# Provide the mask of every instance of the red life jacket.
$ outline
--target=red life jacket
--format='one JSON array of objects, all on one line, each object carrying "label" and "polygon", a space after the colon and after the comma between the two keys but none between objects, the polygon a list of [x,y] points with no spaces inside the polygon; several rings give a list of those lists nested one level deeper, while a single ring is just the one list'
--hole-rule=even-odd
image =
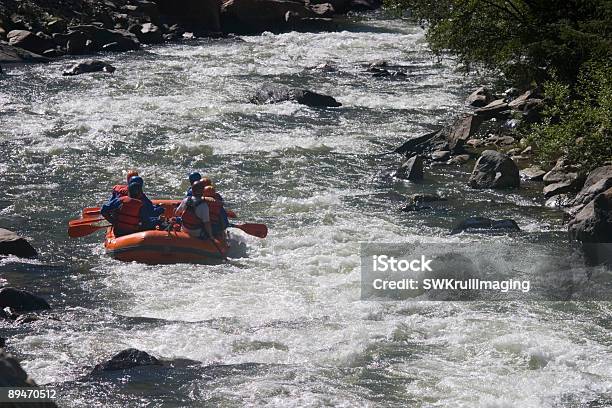
[{"label": "red life jacket", "polygon": [[118,197],[128,196],[128,186],[126,185],[115,185],[112,190],[112,194]]},{"label": "red life jacket", "polygon": [[204,203],[203,201],[198,201],[194,206],[193,199],[190,197],[185,209],[181,215],[182,221],[182,225],[186,228],[191,230],[195,230],[204,228],[204,224],[202,220],[197,216],[195,211],[198,206]]},{"label": "red life jacket", "polygon": [[142,201],[126,196],[120,197],[121,204],[115,213],[114,226],[118,231],[129,233],[139,231],[141,226],[140,213],[142,206]]},{"label": "red life jacket", "polygon": [[216,224],[220,222],[221,218],[221,211],[223,207],[222,202],[215,199],[211,197],[205,197],[207,205],[208,203],[210,220],[212,224]]}]

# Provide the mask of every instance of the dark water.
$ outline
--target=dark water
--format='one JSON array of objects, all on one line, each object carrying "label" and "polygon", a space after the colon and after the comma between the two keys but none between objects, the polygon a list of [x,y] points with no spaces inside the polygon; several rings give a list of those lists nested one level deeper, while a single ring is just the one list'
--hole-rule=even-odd
[{"label": "dark water", "polygon": [[[510,242],[529,253],[534,242],[564,249],[566,241],[561,213],[543,207],[539,187],[527,185],[515,193],[479,192],[465,188],[470,166],[430,168],[425,184],[408,185],[387,177],[401,158],[381,154],[451,118],[478,80],[459,73],[453,61],[430,56],[421,30],[401,20],[366,19],[359,30],[320,34],[294,33],[243,37],[244,41],[206,41],[152,48],[135,53],[103,56],[118,69],[113,76],[98,74],[67,78],[59,74],[68,60],[44,66],[9,67],[0,84],[0,225],[27,235],[41,252],[40,260],[28,262],[11,257],[0,260],[0,277],[13,286],[24,287],[48,298],[53,305],[52,318],[26,325],[0,324],[10,349],[39,383],[58,386],[65,406],[247,406],[596,407],[611,406],[611,309],[609,303],[364,302],[360,300],[359,242],[409,242],[421,238],[443,243],[451,239]],[[271,233],[265,241],[235,233],[238,245],[230,265],[206,266],[187,265],[149,266],[116,262],[104,256],[100,234],[73,241],[66,237],[66,220],[103,201],[128,168],[139,168],[150,197],[173,198],[183,194],[187,172],[198,168],[211,177],[241,220],[268,223]],[[302,86],[335,96],[344,107],[319,111],[291,103],[256,107],[246,102],[250,93],[263,81]],[[169,367],[147,368],[92,377],[87,375],[95,364],[126,347],[135,347],[163,358],[194,360]],[[524,232],[510,236],[447,237],[450,227],[459,219],[471,215],[516,219]],[[402,195],[436,192],[450,199],[446,204],[420,213],[401,213]],[[374,79],[363,73],[363,65],[381,58],[403,66],[409,76],[404,80]],[[338,72],[324,73],[310,68],[329,60]]]}]

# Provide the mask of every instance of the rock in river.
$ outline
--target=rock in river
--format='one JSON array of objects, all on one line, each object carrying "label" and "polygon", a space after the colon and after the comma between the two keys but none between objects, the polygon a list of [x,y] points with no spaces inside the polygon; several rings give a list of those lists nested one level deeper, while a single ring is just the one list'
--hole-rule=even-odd
[{"label": "rock in river", "polygon": [[99,364],[94,367],[93,372],[95,373],[107,371],[114,371],[128,369],[140,366],[162,365],[161,361],[155,357],[143,351],[134,348],[130,348],[122,351],[113,356],[110,360]]},{"label": "rock in river", "polygon": [[464,220],[452,229],[451,234],[457,234],[464,231],[468,232],[476,230],[477,231],[488,231],[511,232],[520,231],[520,228],[516,222],[512,219],[494,220],[482,217],[471,217]]},{"label": "rock in river", "polygon": [[477,161],[468,182],[470,187],[482,189],[483,188],[512,188],[519,187],[520,183],[519,169],[514,162],[508,155],[492,150],[485,150]]},{"label": "rock in river", "polygon": [[19,257],[34,257],[37,255],[36,251],[26,239],[8,230],[0,228],[0,255],[15,255]]},{"label": "rock in river", "polygon": [[5,307],[9,307],[17,311],[29,311],[50,309],[48,302],[44,299],[29,292],[10,287],[5,287],[0,290],[0,309],[4,309]]},{"label": "rock in river", "polygon": [[313,107],[338,107],[343,105],[332,97],[307,90],[306,89],[294,88],[283,85],[271,84],[266,84],[260,88],[250,100],[252,103],[263,104],[277,103],[287,101],[294,101],[298,103]]},{"label": "rock in river", "polygon": [[422,181],[424,176],[423,166],[424,160],[423,156],[415,155],[402,164],[398,170],[396,171],[395,176],[399,178],[409,180],[415,182]]},{"label": "rock in river", "polygon": [[116,69],[111,65],[105,62],[98,60],[90,60],[82,62],[76,64],[67,70],[63,72],[63,76],[70,76],[77,75],[85,73],[100,72],[113,73]]}]

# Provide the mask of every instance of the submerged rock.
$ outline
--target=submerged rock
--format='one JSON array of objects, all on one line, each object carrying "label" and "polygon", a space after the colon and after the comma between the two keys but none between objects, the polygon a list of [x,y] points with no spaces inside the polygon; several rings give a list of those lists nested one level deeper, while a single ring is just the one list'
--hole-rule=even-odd
[{"label": "submerged rock", "polygon": [[37,256],[36,250],[31,245],[25,238],[21,237],[13,232],[5,229],[0,228],[0,255],[14,255],[20,257],[28,258]]},{"label": "submerged rock", "polygon": [[451,234],[457,234],[464,231],[468,232],[477,231],[486,231],[509,232],[515,232],[520,231],[520,228],[516,222],[512,219],[494,220],[482,217],[471,217],[464,220],[452,229]]},{"label": "submerged rock", "polygon": [[512,159],[508,156],[499,152],[491,150],[485,150],[477,161],[468,182],[470,187],[479,189],[488,188],[494,188],[498,189],[519,187],[520,183],[519,169]]},{"label": "submerged rock", "polygon": [[252,103],[263,104],[277,103],[287,101],[292,101],[312,107],[338,107],[343,105],[332,97],[307,90],[298,88],[293,88],[284,85],[270,84],[266,84],[260,88],[250,100]]},{"label": "submerged rock", "polygon": [[109,360],[94,366],[93,373],[97,373],[101,372],[123,370],[141,366],[162,365],[161,361],[155,357],[143,351],[133,348],[129,348],[118,353]]},{"label": "submerged rock", "polygon": [[103,61],[97,60],[90,60],[82,62],[76,64],[67,70],[63,72],[63,76],[72,76],[81,74],[85,73],[102,72],[111,73],[115,72],[116,68],[109,64]]},{"label": "submerged rock", "polygon": [[50,306],[46,300],[29,292],[11,287],[5,287],[0,290],[0,310],[9,307],[17,311],[30,311],[50,309]]},{"label": "submerged rock", "polygon": [[395,176],[399,178],[409,180],[415,182],[422,181],[424,177],[424,172],[423,168],[424,158],[419,155],[415,155],[402,164],[398,170],[396,171]]}]

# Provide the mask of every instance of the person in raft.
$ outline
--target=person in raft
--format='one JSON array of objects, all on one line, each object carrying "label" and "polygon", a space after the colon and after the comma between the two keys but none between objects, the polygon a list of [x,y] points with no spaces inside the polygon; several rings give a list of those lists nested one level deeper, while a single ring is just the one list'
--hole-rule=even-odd
[{"label": "person in raft", "polygon": [[185,196],[187,197],[191,197],[192,195],[192,187],[194,183],[198,181],[202,181],[204,184],[204,186],[208,186],[212,184],[211,180],[210,179],[206,177],[202,177],[200,173],[198,172],[192,172],[188,177],[190,185],[190,186],[186,192]]},{"label": "person in raft", "polygon": [[185,197],[175,211],[175,215],[180,216],[182,221],[182,230],[186,232],[193,238],[206,239],[212,238],[213,234],[210,221],[209,207],[206,201],[201,198],[204,192],[204,184],[201,180],[197,180],[193,184],[191,188],[193,196]]},{"label": "person in raft", "polygon": [[[147,212],[149,217],[158,217],[164,213],[164,207],[160,205],[154,206],[151,200],[150,200],[143,191],[141,200]],[[109,199],[109,201],[116,198],[128,195],[128,185],[115,185],[112,190],[111,196]],[[130,170],[127,174],[127,178],[128,184],[132,183],[132,182],[140,184],[142,189],[144,186],[144,180],[139,175],[136,170]]]},{"label": "person in raft", "polygon": [[153,229],[160,222],[158,217],[151,217],[143,204],[142,197],[142,185],[133,181],[128,186],[128,195],[114,198],[102,206],[101,211],[101,215],[113,225],[115,236],[121,236],[130,234],[144,230]]},{"label": "person in raft", "polygon": [[223,206],[223,200],[218,198],[220,196],[212,185],[209,185],[204,188],[203,196],[209,209],[209,215],[212,231],[215,237],[220,237],[229,225],[227,214]]}]

